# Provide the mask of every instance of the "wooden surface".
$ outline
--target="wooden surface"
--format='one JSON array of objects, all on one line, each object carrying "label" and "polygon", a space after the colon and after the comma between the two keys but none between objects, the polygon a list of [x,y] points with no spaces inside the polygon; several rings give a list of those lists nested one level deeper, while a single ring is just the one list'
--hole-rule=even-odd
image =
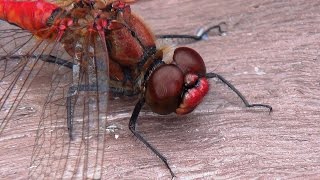
[{"label": "wooden surface", "polygon": [[[227,36],[211,36],[208,40],[187,45],[199,51],[204,59],[209,72],[214,71],[229,80],[253,103],[264,103],[272,105],[274,111],[270,114],[264,109],[249,109],[225,86],[215,80],[211,80],[211,89],[204,101],[192,114],[185,116],[159,116],[152,113],[146,107],[142,112],[139,121],[139,129],[150,143],[166,156],[178,179],[242,179],[257,178],[272,179],[277,178],[320,179],[320,60],[319,56],[320,42],[320,1],[286,1],[258,0],[252,1],[230,0],[224,1],[200,0],[196,1],[188,0],[148,0],[139,2],[132,9],[143,17],[156,34],[194,34],[197,28],[213,25],[223,21],[229,26]],[[126,127],[134,105],[130,100],[113,100],[109,122],[123,128],[120,132],[118,139],[108,136],[105,154],[105,179],[170,179],[170,174],[162,162],[141,143],[134,138]],[[37,122],[37,116],[41,108],[36,104],[26,105],[20,120],[9,128],[11,132],[0,138],[0,179],[16,178],[25,179],[30,161]]]}]

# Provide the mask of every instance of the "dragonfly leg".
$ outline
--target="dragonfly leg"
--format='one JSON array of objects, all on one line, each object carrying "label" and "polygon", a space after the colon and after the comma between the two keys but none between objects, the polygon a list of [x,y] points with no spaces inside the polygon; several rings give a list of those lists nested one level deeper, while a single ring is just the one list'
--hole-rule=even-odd
[{"label": "dragonfly leg", "polygon": [[157,38],[164,39],[188,39],[196,41],[199,41],[205,39],[205,38],[211,30],[212,31],[217,30],[219,35],[223,35],[227,32],[224,30],[223,31],[223,26],[226,26],[226,23],[224,22],[222,22],[217,25],[212,26],[202,31],[198,34],[196,35],[192,35],[176,34],[158,35],[157,34]]},{"label": "dragonfly leg", "polygon": [[55,64],[60,65],[66,67],[70,69],[72,69],[75,64],[66,60],[59,58],[55,56],[49,55],[41,55],[40,58],[42,61]]},{"label": "dragonfly leg", "polygon": [[150,149],[152,150],[152,152],[156,154],[163,162],[166,166],[169,171],[173,179],[175,176],[175,175],[169,165],[166,158],[156,149],[149,143],[145,140],[143,136],[136,130],[136,125],[138,117],[139,114],[144,104],[145,100],[143,98],[139,100],[139,101],[136,105],[132,114],[131,119],[130,117],[129,128],[130,130],[134,135],[136,137],[142,142]]},{"label": "dragonfly leg", "polygon": [[[24,57],[31,58],[38,58],[43,61],[46,62],[55,64],[59,65],[72,69],[74,65],[74,63],[68,61],[51,55],[42,55],[39,57],[38,57],[34,55],[25,56],[19,55],[14,55],[10,57],[13,59],[19,59]],[[72,95],[69,95],[67,98],[67,125],[70,139],[72,139],[72,127],[73,117],[74,107],[74,103],[72,103]],[[76,89],[79,89],[73,86],[69,88],[69,94],[73,94],[78,90]]]},{"label": "dragonfly leg", "polygon": [[223,77],[221,75],[214,73],[207,73],[206,76],[208,78],[216,78],[223,82],[225,84],[233,91],[234,91],[243,102],[245,105],[245,106],[250,108],[253,107],[264,107],[269,109],[269,113],[270,112],[272,111],[272,107],[270,105],[262,104],[250,104],[242,94],[239,90],[238,90],[228,81]]},{"label": "dragonfly leg", "polygon": [[10,59],[14,59],[29,58],[33,58],[37,59],[38,58],[43,61],[46,62],[55,64],[60,65],[66,67],[70,69],[72,69],[72,68],[74,64],[74,63],[68,61],[57,57],[56,56],[48,55],[42,55],[38,57],[39,56],[31,55],[14,55],[10,56]]}]

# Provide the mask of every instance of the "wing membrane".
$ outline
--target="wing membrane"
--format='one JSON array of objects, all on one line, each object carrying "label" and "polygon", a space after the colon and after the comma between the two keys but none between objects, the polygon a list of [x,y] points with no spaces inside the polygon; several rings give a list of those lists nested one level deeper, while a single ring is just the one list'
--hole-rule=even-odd
[{"label": "wing membrane", "polygon": [[[104,37],[95,32],[89,32],[76,40],[74,44],[74,56],[65,51],[63,44],[57,41],[48,41],[35,38],[32,34],[17,28],[11,29],[1,29],[0,64],[1,79],[0,84],[1,91],[0,108],[1,112],[0,121],[0,136],[6,129],[7,124],[14,120],[16,110],[29,93],[34,92],[33,84],[47,85],[37,89],[40,97],[44,99],[29,169],[29,179],[67,179],[71,178],[82,179],[101,179],[105,142],[105,134],[108,91],[108,56]],[[66,36],[73,32],[65,32]]]}]

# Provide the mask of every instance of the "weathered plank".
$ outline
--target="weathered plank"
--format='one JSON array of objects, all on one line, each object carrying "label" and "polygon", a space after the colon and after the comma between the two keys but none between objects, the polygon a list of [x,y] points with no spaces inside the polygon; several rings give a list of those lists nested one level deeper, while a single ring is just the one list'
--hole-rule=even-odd
[{"label": "weathered plank", "polygon": [[[164,116],[155,115],[145,108],[140,117],[139,129],[148,140],[161,152],[165,155],[177,176],[182,179],[225,179],[229,178],[244,179],[260,177],[265,178],[300,178],[304,177],[317,179],[320,175],[320,110],[320,62],[319,58],[320,40],[320,1],[287,1],[261,0],[244,2],[239,0],[227,1],[193,0],[172,0],[164,2],[159,0],[137,2],[132,8],[144,18],[156,34],[177,33],[192,34],[200,27],[213,25],[223,21],[228,24],[228,34],[224,36],[211,36],[208,40],[187,45],[200,52],[206,62],[208,71],[213,71],[222,75],[233,83],[247,98],[250,102],[271,104],[275,110],[270,114],[262,109],[249,109],[225,86],[213,80],[210,92],[202,104],[190,115],[178,117],[174,115]],[[105,166],[104,173],[108,179],[156,179],[171,178],[164,164],[141,143],[135,140],[127,128],[128,121],[134,105],[130,100],[114,100],[111,107],[110,123],[123,127],[119,139],[107,137],[107,146],[105,154]],[[27,174],[37,123],[37,115],[41,108],[38,104],[28,104],[26,100],[26,107],[30,107],[28,115],[24,115],[9,128],[6,135],[0,138],[0,177],[24,179]]]}]

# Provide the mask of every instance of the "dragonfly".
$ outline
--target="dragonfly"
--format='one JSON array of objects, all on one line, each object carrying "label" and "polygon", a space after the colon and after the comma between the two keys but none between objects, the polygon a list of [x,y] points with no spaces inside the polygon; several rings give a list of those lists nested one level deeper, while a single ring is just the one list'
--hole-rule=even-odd
[{"label": "dragonfly", "polygon": [[[162,115],[173,113],[184,115],[192,112],[201,102],[204,96],[209,92],[209,78],[217,78],[225,84],[241,98],[246,107],[262,107],[272,110],[271,105],[261,104],[250,104],[240,92],[222,76],[213,72],[207,73],[204,61],[200,54],[191,48],[185,47],[170,48],[156,46],[156,39],[188,39],[194,41],[202,40],[211,30],[218,30],[219,35],[225,33],[221,27],[224,23],[210,27],[197,36],[187,35],[164,35],[156,37],[141,19],[130,10],[135,0],[80,0],[58,1],[49,0],[21,1],[12,1],[0,0],[0,18],[11,25],[0,28],[0,85],[1,89],[0,100],[0,137],[6,130],[7,125],[13,120],[21,102],[27,97],[32,87],[44,78],[48,85],[41,88],[43,102],[35,141],[29,168],[28,179],[44,179],[48,178],[59,179],[101,179],[103,174],[104,154],[106,146],[106,133],[109,96],[125,96],[136,97],[137,101],[129,121],[129,130],[161,160],[169,171],[171,176],[175,178],[175,174],[165,157],[136,130],[136,126],[141,109],[145,104],[155,113]],[[167,53],[172,55],[168,59]]]}]

